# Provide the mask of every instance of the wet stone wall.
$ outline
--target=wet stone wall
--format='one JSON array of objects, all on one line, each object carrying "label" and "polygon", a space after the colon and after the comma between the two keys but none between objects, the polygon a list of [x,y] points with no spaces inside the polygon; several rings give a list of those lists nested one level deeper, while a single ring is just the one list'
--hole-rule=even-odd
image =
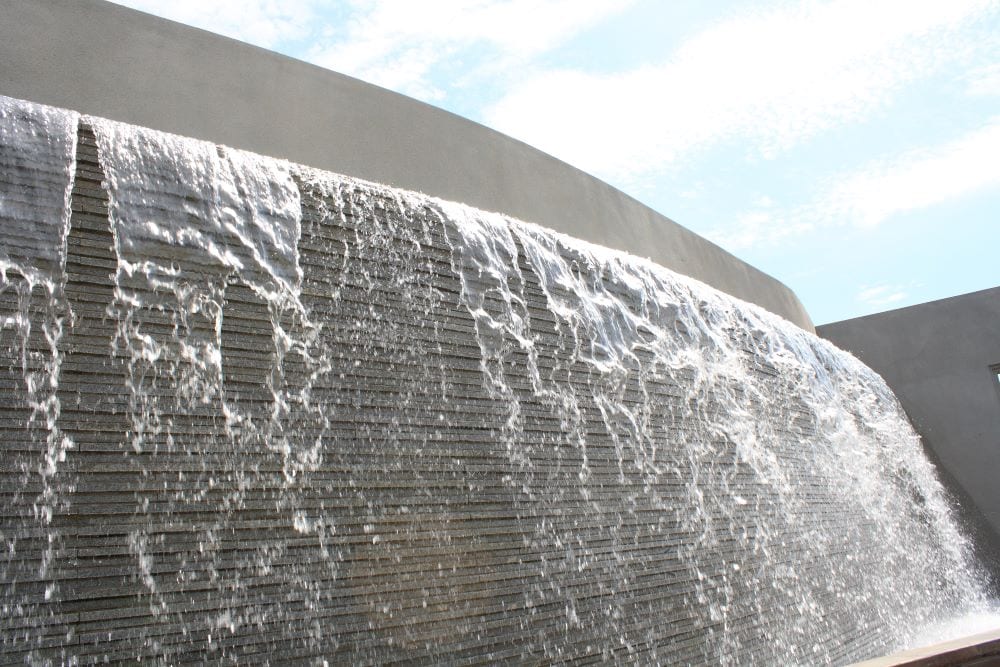
[{"label": "wet stone wall", "polygon": [[[75,124],[64,251],[43,272],[8,233],[0,292],[2,371],[0,662],[313,662],[317,663],[631,661],[682,664],[846,663],[904,642],[908,625],[976,604],[981,596],[941,490],[891,392],[857,361],[782,319],[651,265],[473,209],[219,147],[85,117]],[[0,161],[5,188],[27,173],[8,131]],[[5,123],[38,122],[40,110],[7,102]],[[5,233],[19,228],[27,217],[0,207]],[[41,169],[33,183],[55,178]]]}]

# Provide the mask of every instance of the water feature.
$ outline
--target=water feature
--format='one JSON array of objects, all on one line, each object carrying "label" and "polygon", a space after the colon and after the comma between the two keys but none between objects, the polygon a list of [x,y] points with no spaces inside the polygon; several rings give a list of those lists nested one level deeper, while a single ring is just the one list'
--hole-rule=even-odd
[{"label": "water feature", "polygon": [[326,660],[335,662],[622,660],[723,664],[848,662],[895,648],[918,627],[986,609],[986,595],[934,472],[889,388],[858,360],[776,316],[645,261],[469,207],[210,144],[0,97],[0,180],[4,409],[2,612],[5,662]]}]

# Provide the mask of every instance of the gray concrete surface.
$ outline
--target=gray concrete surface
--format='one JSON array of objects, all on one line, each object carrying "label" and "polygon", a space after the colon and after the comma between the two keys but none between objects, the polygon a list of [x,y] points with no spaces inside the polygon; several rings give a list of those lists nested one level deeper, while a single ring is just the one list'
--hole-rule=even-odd
[{"label": "gray concrete surface", "polygon": [[1000,394],[991,366],[1000,364],[1000,287],[817,327],[817,333],[852,353],[883,376],[900,401],[962,507],[963,518],[977,538],[982,555],[997,572],[1000,559],[1000,425]]},{"label": "gray concrete surface", "polygon": [[407,188],[515,216],[589,241],[644,256],[781,315],[811,331],[812,321],[794,293],[781,283],[601,181],[520,142],[455,115],[354,79],[226,38],[98,0],[10,0],[0,3],[0,94],[58,106],[230,145],[362,178]]},{"label": "gray concrete surface", "polygon": [[1000,628],[990,631],[928,646],[898,652],[891,655],[856,663],[853,667],[995,667],[1000,663]]}]

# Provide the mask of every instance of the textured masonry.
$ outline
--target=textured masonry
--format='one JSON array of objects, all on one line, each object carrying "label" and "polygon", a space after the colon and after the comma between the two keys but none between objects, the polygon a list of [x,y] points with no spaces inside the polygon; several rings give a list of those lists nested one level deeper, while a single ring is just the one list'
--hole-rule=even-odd
[{"label": "textured masonry", "polygon": [[[622,406],[656,405],[666,422],[647,446],[659,447],[670,466],[653,473],[626,429],[595,404],[594,383],[606,382],[580,359],[572,337],[555,315],[522,248],[518,252],[525,313],[531,319],[540,372],[553,384],[575,390],[577,419],[533,389],[526,350],[504,334],[494,372],[504,372],[505,396],[484,381],[483,352],[439,211],[402,206],[390,193],[349,182],[336,200],[300,180],[303,214],[299,255],[303,304],[321,323],[321,345],[333,370],[311,384],[312,400],[330,408],[321,418],[307,409],[286,416],[292,451],[278,452],[252,430],[232,429],[215,401],[194,405],[178,399],[180,380],[124,355],[121,324],[110,312],[117,262],[94,137],[84,122],[80,129],[66,270],[66,298],[74,316],[61,341],[60,428],[76,445],[49,484],[61,490],[51,526],[41,530],[30,499],[45,491],[35,474],[46,433],[30,420],[13,331],[3,330],[3,461],[4,535],[18,537],[3,563],[2,660],[165,660],[169,662],[331,659],[351,664],[400,660],[466,662],[639,659],[675,663],[806,660],[817,651],[837,662],[849,661],[888,645],[887,628],[876,604],[843,605],[842,595],[866,596],[867,574],[897,568],[869,540],[868,515],[844,501],[801,444],[816,439],[815,417],[784,375],[764,358],[755,330],[730,331],[763,394],[783,395],[772,452],[792,464],[797,498],[791,506],[743,460],[727,437],[710,426],[727,410],[724,386],[691,394],[691,372],[632,374],[618,393]],[[234,276],[226,287],[221,323],[223,385],[228,407],[252,420],[273,411],[274,387],[303,387],[309,364],[292,353],[275,362],[274,323],[296,327]],[[164,312],[146,308],[136,332],[170,340],[178,324]],[[785,619],[790,594],[804,585],[820,613]],[[213,336],[214,319],[192,312],[183,323],[187,339]],[[159,420],[136,448],[133,415],[152,406]],[[318,466],[293,465],[320,431],[327,443]],[[850,552],[855,563],[829,584],[830,564],[817,557]],[[695,504],[693,479],[720,492]],[[44,352],[40,311],[28,346]],[[20,309],[14,290],[2,292],[4,313]],[[761,420],[772,409],[741,396]],[[517,432],[511,432],[511,405],[518,405]],[[772,549],[782,554],[777,562],[760,557]]]}]

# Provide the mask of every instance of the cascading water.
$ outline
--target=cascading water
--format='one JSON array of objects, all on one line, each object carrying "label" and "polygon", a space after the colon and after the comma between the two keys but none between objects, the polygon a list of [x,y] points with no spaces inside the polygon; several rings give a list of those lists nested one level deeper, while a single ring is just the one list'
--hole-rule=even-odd
[{"label": "cascading water", "polygon": [[340,662],[622,660],[680,663],[842,663],[890,650],[923,624],[984,608],[985,597],[930,463],[891,393],[879,377],[852,357],[783,320],[658,266],[494,214],[196,141],[0,97],[0,195],[4,376],[2,644],[4,662],[335,660]]},{"label": "cascading water", "polygon": [[[5,550],[0,560],[0,583],[5,640],[19,642],[45,636],[58,595],[58,582],[49,574],[62,549],[62,533],[52,520],[67,509],[74,479],[64,464],[73,443],[60,426],[60,400],[57,392],[64,353],[62,346],[64,328],[73,321],[65,293],[66,234],[70,217],[70,194],[75,165],[77,115],[71,112],[16,102],[0,96],[0,219],[3,237],[0,243],[0,341],[6,361],[2,372],[4,449],[2,495],[4,502],[0,535]],[[19,621],[30,618],[28,627]]]}]

